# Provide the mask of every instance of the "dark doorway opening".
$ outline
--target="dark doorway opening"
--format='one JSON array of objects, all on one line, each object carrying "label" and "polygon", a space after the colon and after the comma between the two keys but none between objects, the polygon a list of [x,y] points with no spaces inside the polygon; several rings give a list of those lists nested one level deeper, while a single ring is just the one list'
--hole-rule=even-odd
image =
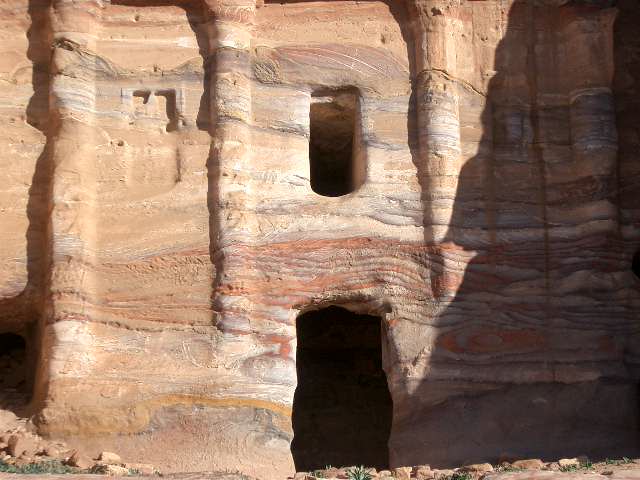
[{"label": "dark doorway opening", "polygon": [[307,471],[323,468],[328,465],[337,466],[365,465],[383,469],[388,467],[388,446],[392,417],[392,403],[385,374],[382,368],[382,345],[381,318],[369,315],[359,315],[339,307],[332,306],[327,308],[302,314],[297,321],[297,372],[298,384],[294,397],[292,422],[294,435],[291,449],[297,471]]},{"label": "dark doorway opening", "polygon": [[364,181],[366,168],[360,144],[358,124],[359,120],[359,100],[356,92],[351,90],[319,93],[313,95],[310,110],[310,140],[309,147],[310,169],[310,180],[312,190],[320,195],[331,197],[343,196],[354,191],[360,187]]},{"label": "dark doorway opening", "polygon": [[636,277],[636,278],[640,279],[640,251],[639,251],[634,254],[634,255],[632,259],[632,266],[631,268],[633,273]]},{"label": "dark doorway opening", "polygon": [[18,411],[22,408],[24,408],[30,399],[30,382],[28,377],[29,369],[29,365],[27,353],[27,342],[23,336],[12,332],[0,333],[0,408]]}]

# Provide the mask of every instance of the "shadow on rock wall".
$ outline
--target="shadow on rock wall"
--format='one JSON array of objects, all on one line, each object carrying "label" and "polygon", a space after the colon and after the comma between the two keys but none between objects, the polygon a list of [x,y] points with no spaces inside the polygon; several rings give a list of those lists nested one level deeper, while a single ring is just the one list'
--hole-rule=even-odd
[{"label": "shadow on rock wall", "polygon": [[27,415],[29,410],[28,401],[32,391],[38,360],[38,321],[41,316],[48,258],[47,239],[48,213],[51,172],[50,152],[49,97],[50,30],[48,20],[48,8],[51,0],[28,0],[27,13],[31,23],[27,32],[28,47],[27,58],[31,61],[33,94],[29,100],[25,114],[26,122],[46,136],[46,142],[34,165],[26,206],[26,214],[28,222],[26,233],[26,265],[27,279],[23,292],[13,297],[0,299],[0,332],[12,332],[24,338],[26,346],[26,353],[24,369],[26,374],[25,381],[16,388],[6,388],[6,382],[0,382],[0,409],[9,409],[20,415]]},{"label": "shadow on rock wall", "polygon": [[[509,13],[508,27],[495,53],[495,75],[489,83],[486,97],[459,84],[461,129],[476,107],[483,104],[476,152],[461,168],[446,239],[429,254],[431,288],[438,313],[431,318],[432,332],[413,368],[421,373],[406,381],[401,394],[394,397],[395,415],[390,447],[392,465],[418,465],[447,466],[512,457],[538,457],[550,460],[583,454],[598,458],[637,454],[638,404],[636,383],[624,362],[625,339],[635,319],[628,292],[638,293],[629,272],[630,254],[623,247],[615,213],[617,200],[615,111],[612,93],[606,89],[582,89],[581,71],[571,71],[573,56],[606,59],[593,49],[597,42],[573,50],[567,38],[572,34],[598,35],[585,29],[602,26],[610,12],[590,2],[574,2],[558,8],[535,7],[532,2],[515,2]],[[429,201],[446,205],[449,199],[431,191],[423,165],[418,161],[425,211],[431,213]],[[437,220],[425,212],[426,227]],[[463,134],[463,152],[473,140],[465,139]],[[426,245],[434,245],[433,238],[425,238]],[[607,69],[606,65],[591,65],[595,69]]]},{"label": "shadow on rock wall", "polygon": [[[448,233],[440,251],[430,255],[433,292],[442,308],[433,321],[437,329],[424,365],[426,381],[407,382],[404,395],[394,398],[396,414],[391,443],[392,464],[456,464],[496,459],[503,454],[554,458],[585,453],[596,457],[634,455],[637,433],[637,385],[629,377],[624,361],[625,337],[634,318],[633,309],[620,300],[617,281],[631,278],[625,273],[630,260],[630,250],[621,246],[618,228],[608,228],[608,212],[599,212],[600,206],[619,201],[615,175],[600,171],[591,175],[581,174],[580,160],[586,168],[607,155],[613,141],[604,127],[599,146],[577,159],[580,149],[571,134],[572,111],[568,105],[541,99],[540,92],[567,96],[568,92],[544,79],[558,77],[536,52],[550,50],[561,63],[559,30],[571,15],[598,15],[568,4],[559,13],[547,7],[535,9],[530,2],[519,2],[510,11],[507,31],[496,52],[496,74],[489,86],[486,99],[472,92],[462,91],[460,112],[484,104],[477,153],[465,163],[460,173]],[[46,268],[46,232],[51,172],[47,145],[37,163],[29,195],[27,244],[29,281],[23,295],[0,302],[0,320],[4,326],[6,317],[38,316],[39,299],[25,292],[42,291]],[[27,111],[28,122],[52,138],[46,126],[49,85],[49,30],[45,26],[46,0],[30,0],[29,57],[34,65],[34,94]],[[629,160],[624,164],[632,173],[619,180],[632,187],[624,191],[628,215],[633,216],[633,187],[638,177],[634,163],[638,135],[636,102],[617,116],[628,128],[631,140],[622,144]],[[204,59],[205,77],[198,127],[210,131],[208,38],[200,23],[192,23]],[[629,98],[633,97],[640,64],[637,54],[616,57],[628,66],[620,87]],[[626,44],[639,20],[636,0],[619,2],[624,14],[635,15],[636,21],[623,20],[625,27],[617,30],[616,47]],[[589,99],[596,117],[605,121],[613,115],[608,95],[593,95]],[[212,259],[218,225],[216,203],[209,204]],[[209,203],[217,200],[217,166],[209,165]],[[432,199],[419,155],[414,155],[422,183],[425,207]],[[113,4],[140,5],[136,0],[114,0]],[[465,269],[456,267],[471,258]],[[159,0],[144,5],[168,4]],[[636,225],[632,217],[625,224]],[[596,222],[582,221],[581,215]]]}]

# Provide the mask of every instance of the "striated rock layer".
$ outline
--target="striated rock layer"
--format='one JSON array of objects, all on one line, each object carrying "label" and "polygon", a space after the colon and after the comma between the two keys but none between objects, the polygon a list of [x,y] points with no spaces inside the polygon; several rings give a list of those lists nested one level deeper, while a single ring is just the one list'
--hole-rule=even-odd
[{"label": "striated rock layer", "polygon": [[[342,396],[357,405],[357,382],[383,368],[393,406],[391,431],[379,465],[453,465],[496,460],[502,455],[552,458],[577,455],[616,456],[637,452],[640,282],[631,269],[640,237],[639,183],[640,119],[640,7],[635,0],[601,1],[430,0],[310,1],[197,0],[5,0],[0,6],[0,113],[5,124],[0,135],[0,332],[24,337],[26,380],[19,386],[32,400],[14,409],[33,416],[40,432],[97,451],[114,447],[126,461],[146,460],[164,471],[235,470],[261,478],[281,478],[302,461],[291,449],[296,417],[323,426],[322,412],[340,411]],[[381,347],[381,367],[354,354],[356,376],[326,397],[293,402],[299,374],[323,369],[296,368],[298,315],[331,306],[380,318],[382,328],[366,330]],[[355,327],[323,338],[321,359],[343,354]],[[342,409],[346,429],[372,433],[357,421]],[[362,443],[336,442],[357,452]],[[372,425],[385,413],[371,410]]]}]

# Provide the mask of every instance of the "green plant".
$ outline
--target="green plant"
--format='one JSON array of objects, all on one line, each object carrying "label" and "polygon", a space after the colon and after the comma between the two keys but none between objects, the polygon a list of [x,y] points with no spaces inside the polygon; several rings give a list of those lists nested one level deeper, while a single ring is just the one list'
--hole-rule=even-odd
[{"label": "green plant", "polygon": [[325,471],[323,470],[317,470],[313,471],[313,476],[317,478],[326,478],[325,475]]},{"label": "green plant", "polygon": [[141,473],[138,469],[134,468],[129,468],[128,473],[129,476],[140,476],[141,474]]},{"label": "green plant", "polygon": [[634,463],[634,461],[633,460],[628,458],[629,457],[622,457],[622,462],[623,464],[627,464]]},{"label": "green plant", "polygon": [[588,460],[580,465],[581,468],[584,469],[592,469],[593,467],[593,466],[592,462]]},{"label": "green plant", "polygon": [[495,470],[499,472],[514,472],[521,471],[524,469],[515,467],[514,466],[509,464],[508,464],[497,466]]},{"label": "green plant", "polygon": [[373,477],[369,471],[363,466],[357,466],[347,470],[346,475],[349,480],[372,480]]},{"label": "green plant", "polygon": [[606,458],[604,463],[607,465],[616,465],[618,462],[614,460],[607,458]]},{"label": "green plant", "polygon": [[87,473],[92,474],[105,474],[105,469],[104,465],[100,464],[95,464],[87,470]]},{"label": "green plant", "polygon": [[19,466],[8,464],[3,461],[0,461],[0,472],[6,473],[27,474],[67,474],[80,473],[77,469],[68,466],[57,460],[37,462]]},{"label": "green plant", "polygon": [[559,470],[562,472],[573,472],[577,471],[578,467],[577,465],[563,465],[565,466],[560,466]]},{"label": "green plant", "polygon": [[466,472],[455,472],[447,479],[450,480],[472,480],[472,477],[470,473]]},{"label": "green plant", "polygon": [[10,465],[0,460],[0,472],[5,473],[17,473],[16,469],[18,468],[14,465]]}]

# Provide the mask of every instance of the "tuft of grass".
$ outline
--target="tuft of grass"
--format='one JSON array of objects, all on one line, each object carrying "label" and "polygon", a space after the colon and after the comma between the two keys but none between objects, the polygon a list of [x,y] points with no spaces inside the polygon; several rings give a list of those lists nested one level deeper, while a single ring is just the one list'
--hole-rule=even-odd
[{"label": "tuft of grass", "polygon": [[104,474],[105,472],[105,468],[103,465],[99,464],[95,464],[86,471],[90,474]]},{"label": "tuft of grass", "polygon": [[627,457],[622,457],[622,459],[620,460],[611,459],[607,458],[604,463],[607,465],[614,465],[619,466],[621,465],[635,463],[634,460],[630,459]]},{"label": "tuft of grass", "polygon": [[[97,464],[88,469],[81,469],[65,465],[59,460],[51,460],[31,463],[21,466],[9,464],[0,460],[0,473],[27,474],[80,474],[84,473],[95,474],[105,474],[105,466]],[[138,469],[132,468],[128,472],[128,476],[143,476]],[[156,471],[155,476],[162,477],[161,473]]]},{"label": "tuft of grass", "polygon": [[518,468],[511,465],[500,465],[495,468],[496,471],[501,472],[515,472],[524,470],[522,468]]},{"label": "tuft of grass", "polygon": [[587,462],[581,464],[580,467],[580,468],[585,469],[591,469],[593,468],[593,464],[591,461],[587,461]]},{"label": "tuft of grass", "polygon": [[32,463],[20,466],[8,464],[3,461],[0,461],[0,472],[4,473],[27,474],[69,474],[80,473],[78,469],[65,465],[60,460],[52,460],[50,461],[45,461]]},{"label": "tuft of grass", "polygon": [[576,465],[564,465],[566,466],[562,466],[558,469],[562,472],[575,472],[578,470],[578,466]]},{"label": "tuft of grass", "polygon": [[5,473],[18,473],[15,471],[17,467],[13,465],[10,465],[0,460],[0,472]]},{"label": "tuft of grass", "polygon": [[466,472],[454,472],[449,478],[448,476],[448,480],[472,480],[472,477],[470,473]]},{"label": "tuft of grass", "polygon": [[314,471],[313,472],[313,476],[317,478],[325,478],[325,474],[324,470],[316,470]]},{"label": "tuft of grass", "polygon": [[349,480],[372,480],[372,476],[370,472],[363,466],[357,466],[347,470],[346,475]]}]

